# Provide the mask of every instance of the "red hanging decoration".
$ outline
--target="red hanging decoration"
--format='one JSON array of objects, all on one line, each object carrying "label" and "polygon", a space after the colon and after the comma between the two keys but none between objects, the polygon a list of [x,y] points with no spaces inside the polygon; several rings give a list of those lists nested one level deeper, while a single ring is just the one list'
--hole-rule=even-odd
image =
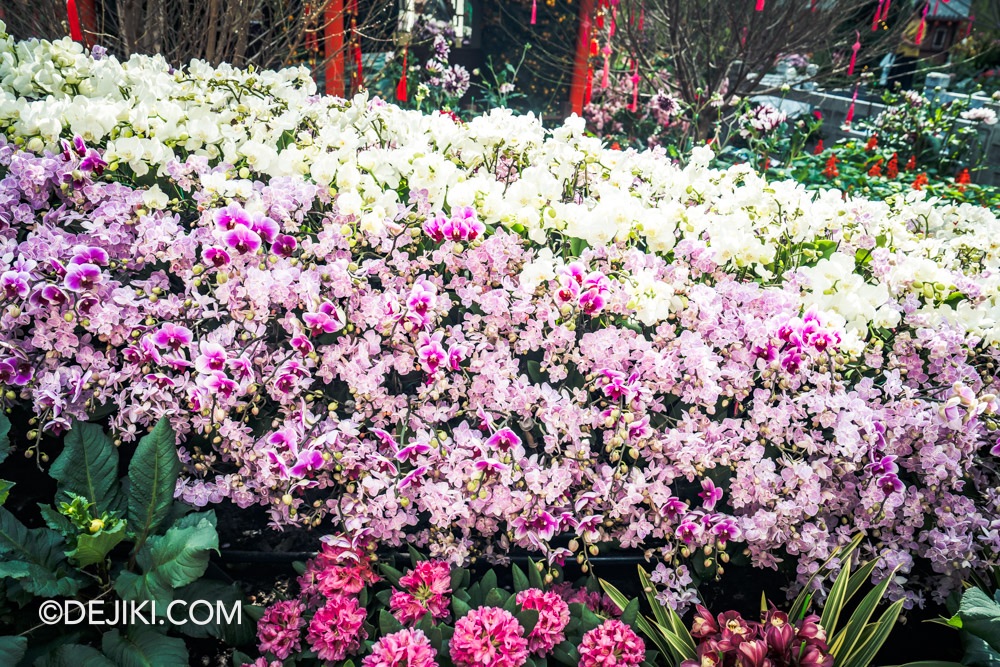
[{"label": "red hanging decoration", "polygon": [[67,0],[67,15],[69,26],[71,39],[78,42],[83,42],[83,35],[80,24],[80,18],[76,3],[76,0]]},{"label": "red hanging decoration", "polygon": [[532,4],[532,8],[530,24],[535,26],[537,19],[537,0],[533,0]]},{"label": "red hanging decoration", "polygon": [[756,0],[756,5],[755,10],[759,12],[764,10],[765,4],[765,0]]},{"label": "red hanging decoration", "polygon": [[855,112],[855,107],[856,101],[858,94],[858,87],[856,84],[853,94],[851,103],[849,107],[845,121],[845,125],[850,125],[853,120]]},{"label": "red hanging decoration", "polygon": [[922,14],[921,19],[915,39],[915,43],[918,47],[922,43],[926,26],[926,17],[930,6],[928,1],[925,5]]},{"label": "red hanging decoration", "polygon": [[609,84],[610,58],[612,51],[609,43],[603,47],[602,52],[604,57],[602,77],[602,82],[601,84],[602,88],[607,89]]},{"label": "red hanging decoration", "polygon": [[640,78],[638,74],[638,64],[637,60],[633,60],[633,72],[631,76],[631,80],[633,89],[633,94],[632,101],[628,109],[635,114],[638,110],[638,99]]},{"label": "red hanging decoration", "polygon": [[593,81],[594,75],[593,66],[591,65],[588,70],[588,74],[586,86],[584,96],[584,106],[587,106],[591,104],[593,88]]},{"label": "red hanging decoration", "polygon": [[638,23],[638,30],[642,32],[644,25],[644,5],[640,6],[640,11]]},{"label": "red hanging decoration", "polygon": [[848,76],[852,76],[854,72],[856,64],[857,56],[861,46],[860,40],[860,36],[858,31],[856,31],[856,41],[852,47],[852,53],[847,74]]},{"label": "red hanging decoration", "polygon": [[404,102],[408,101],[407,88],[408,53],[407,48],[404,47],[403,52],[403,68],[402,75],[397,85],[396,94],[397,101]]},{"label": "red hanging decoration", "polygon": [[970,36],[975,18],[975,14],[970,14],[968,21],[966,30],[963,38],[966,38]]},{"label": "red hanging decoration", "polygon": [[874,15],[872,25],[872,31],[877,31],[881,15],[883,10],[883,6],[886,0],[879,0],[879,4]]}]

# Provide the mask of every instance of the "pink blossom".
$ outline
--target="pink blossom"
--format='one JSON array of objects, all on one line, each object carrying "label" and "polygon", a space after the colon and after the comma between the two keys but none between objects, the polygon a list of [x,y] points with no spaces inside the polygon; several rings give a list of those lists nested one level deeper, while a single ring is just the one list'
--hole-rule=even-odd
[{"label": "pink blossom", "polygon": [[583,635],[579,649],[581,667],[611,667],[640,665],[645,659],[645,645],[632,629],[620,621],[611,619]]},{"label": "pink blossom", "polygon": [[713,510],[717,502],[721,500],[723,496],[723,492],[721,488],[716,487],[713,481],[709,478],[704,478],[701,482],[702,491],[697,495],[702,499],[704,508],[709,511]]},{"label": "pink blossom", "polygon": [[448,354],[441,344],[443,336],[443,332],[435,332],[432,336],[422,332],[417,342],[418,350],[418,357],[425,372],[429,375],[434,375],[441,366],[448,358]]},{"label": "pink blossom", "polygon": [[259,642],[259,648],[262,653],[270,652],[280,660],[284,660],[300,648],[300,629],[305,625],[302,616],[305,607],[297,600],[287,600],[272,605],[265,610],[264,614],[258,622],[257,634]]},{"label": "pink blossom", "polygon": [[193,334],[191,330],[184,326],[166,322],[160,328],[152,337],[152,341],[161,348],[168,348],[176,351],[181,349],[190,345],[193,339]]},{"label": "pink blossom", "polygon": [[81,264],[73,264],[67,267],[64,282],[66,288],[74,292],[83,292],[94,289],[103,279],[100,269],[97,265],[90,263],[83,263]]},{"label": "pink blossom", "polygon": [[538,622],[527,637],[529,650],[537,655],[542,656],[548,653],[565,639],[564,631],[570,620],[569,606],[557,593],[544,591],[533,588],[519,592],[516,597],[516,602],[524,609],[535,610],[539,612]]},{"label": "pink blossom", "polygon": [[328,599],[324,606],[316,612],[308,627],[307,640],[310,646],[321,660],[340,661],[359,650],[361,641],[367,638],[367,633],[363,626],[366,615],[365,610],[359,606],[357,599],[336,594]]},{"label": "pink blossom", "polygon": [[528,643],[524,636],[524,630],[511,613],[497,607],[482,607],[473,610],[457,621],[450,644],[450,655],[456,667],[519,667],[525,663],[529,655]]},{"label": "pink blossom", "polygon": [[227,246],[232,249],[241,254],[251,254],[256,252],[261,246],[261,238],[256,232],[249,228],[242,225],[238,225],[223,234],[223,239]]},{"label": "pink blossom", "polygon": [[363,659],[361,667],[437,667],[436,652],[425,634],[420,629],[406,629],[382,636],[372,647],[370,654]]},{"label": "pink blossom", "polygon": [[435,560],[419,562],[411,572],[400,578],[400,585],[404,590],[394,590],[390,600],[390,610],[401,623],[408,624],[417,623],[428,611],[435,620],[445,619],[449,613],[450,600],[447,596],[451,593],[450,573],[452,569],[447,562]]}]

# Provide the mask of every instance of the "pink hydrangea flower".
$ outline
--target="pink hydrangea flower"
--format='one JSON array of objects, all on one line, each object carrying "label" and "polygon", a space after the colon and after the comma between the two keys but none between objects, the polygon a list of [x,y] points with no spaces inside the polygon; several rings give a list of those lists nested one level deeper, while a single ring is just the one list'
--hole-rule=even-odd
[{"label": "pink hydrangea flower", "polygon": [[330,598],[322,608],[317,611],[309,625],[307,636],[308,643],[321,660],[338,661],[344,660],[348,655],[356,652],[360,647],[360,642],[368,637],[363,625],[366,615],[365,610],[359,606],[357,599],[337,594]]},{"label": "pink hydrangea flower", "polygon": [[645,659],[645,646],[641,638],[628,626],[621,621],[611,619],[583,635],[579,649],[581,667],[639,666]]},{"label": "pink hydrangea flower", "polygon": [[305,607],[297,600],[288,600],[280,602],[268,607],[258,623],[257,635],[259,640],[259,650],[263,653],[269,652],[282,661],[300,648],[300,630],[304,624],[302,616]]},{"label": "pink hydrangea flower", "polygon": [[555,592],[547,592],[536,588],[532,588],[519,592],[516,597],[516,602],[525,610],[537,610],[539,614],[538,622],[527,637],[529,651],[541,656],[546,654],[565,639],[564,631],[570,620],[570,614],[568,604]]},{"label": "pink hydrangea flower", "polygon": [[336,595],[354,595],[360,592],[365,585],[378,582],[381,578],[371,569],[371,564],[366,555],[361,550],[347,545],[324,542],[320,553],[307,564],[306,571],[299,580],[300,585],[307,594],[317,593],[328,599]]},{"label": "pink hydrangea flower", "polygon": [[377,641],[372,647],[370,655],[366,656],[362,663],[362,667],[438,667],[435,658],[436,652],[425,634],[420,629],[405,629],[398,632],[386,635]]},{"label": "pink hydrangea flower", "polygon": [[529,654],[527,640],[524,636],[524,629],[510,612],[497,607],[483,607],[471,611],[456,623],[454,634],[450,643],[450,655],[456,667],[519,667],[525,663]]},{"label": "pink hydrangea flower", "polygon": [[435,620],[448,617],[450,600],[447,596],[451,593],[450,574],[451,567],[446,561],[431,560],[418,563],[411,572],[400,578],[400,584],[404,590],[394,590],[390,600],[390,610],[397,619],[404,624],[416,623],[429,611]]}]

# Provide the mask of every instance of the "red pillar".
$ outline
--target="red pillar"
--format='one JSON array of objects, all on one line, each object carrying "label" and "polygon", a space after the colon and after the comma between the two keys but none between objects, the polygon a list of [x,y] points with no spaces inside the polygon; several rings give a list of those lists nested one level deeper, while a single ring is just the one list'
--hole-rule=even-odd
[{"label": "red pillar", "polygon": [[329,0],[326,6],[324,19],[325,71],[326,95],[344,96],[344,35],[344,0]]},{"label": "red pillar", "polygon": [[589,72],[590,47],[592,18],[594,11],[595,0],[579,0],[579,27],[572,82],[570,92],[570,102],[572,111],[578,115],[582,115],[585,94]]}]

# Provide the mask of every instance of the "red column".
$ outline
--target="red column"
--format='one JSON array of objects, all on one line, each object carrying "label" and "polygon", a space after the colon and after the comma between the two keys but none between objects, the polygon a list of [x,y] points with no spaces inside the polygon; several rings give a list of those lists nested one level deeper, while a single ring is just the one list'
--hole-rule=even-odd
[{"label": "red column", "polygon": [[97,33],[97,17],[95,5],[95,0],[78,0],[78,5],[85,46],[93,47],[95,43],[95,37]]},{"label": "red column", "polygon": [[344,96],[344,35],[344,0],[329,0],[326,6],[324,19],[325,71],[326,95]]},{"label": "red column", "polygon": [[574,72],[570,92],[570,102],[572,111],[581,116],[589,72],[590,47],[592,18],[594,11],[595,0],[580,0],[579,7],[579,27],[574,67]]}]

